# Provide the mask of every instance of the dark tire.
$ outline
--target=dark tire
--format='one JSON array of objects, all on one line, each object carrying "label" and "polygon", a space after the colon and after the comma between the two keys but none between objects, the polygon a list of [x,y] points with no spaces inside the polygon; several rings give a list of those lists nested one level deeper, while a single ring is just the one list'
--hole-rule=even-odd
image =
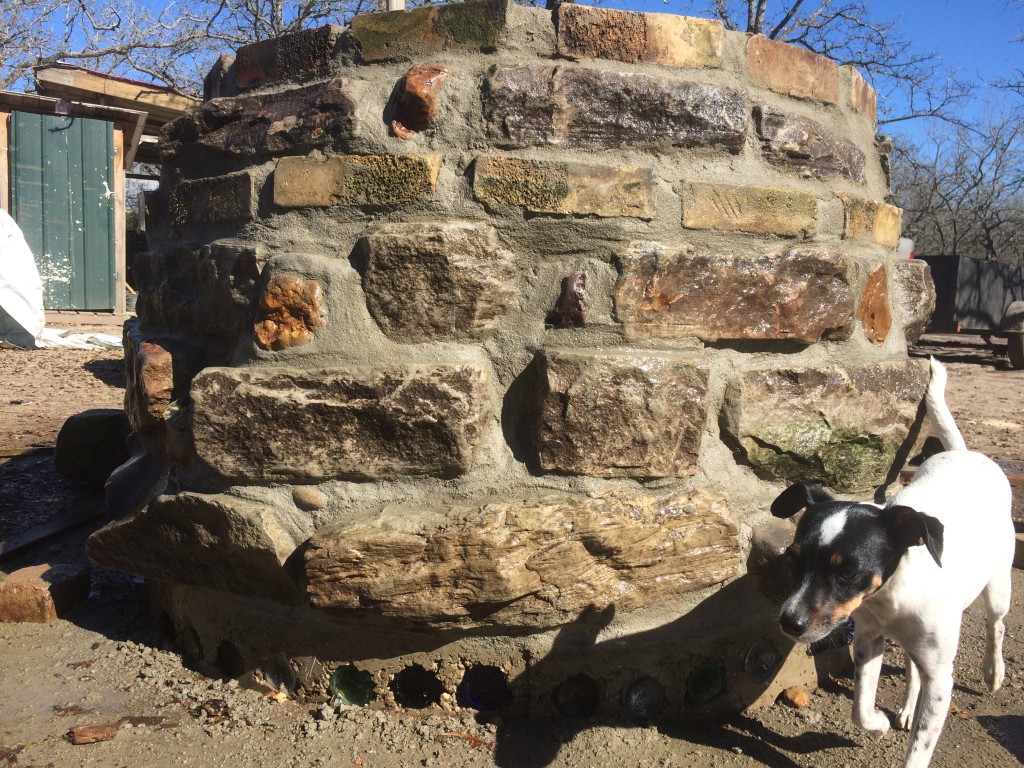
[{"label": "dark tire", "polygon": [[1024,369],[1024,333],[1009,333],[1007,336],[1007,351],[1010,363],[1012,368],[1018,370]]}]

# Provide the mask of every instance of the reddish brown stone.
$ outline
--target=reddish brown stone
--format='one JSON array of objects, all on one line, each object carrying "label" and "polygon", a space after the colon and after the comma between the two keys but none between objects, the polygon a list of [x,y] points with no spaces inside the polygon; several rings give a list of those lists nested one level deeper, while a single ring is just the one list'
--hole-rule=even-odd
[{"label": "reddish brown stone", "polygon": [[89,569],[80,566],[42,564],[19,569],[8,574],[0,583],[0,622],[21,622],[44,623],[54,621],[70,606],[88,596],[90,585]]},{"label": "reddish brown stone", "polygon": [[401,138],[408,139],[415,132],[421,132],[428,129],[436,113],[440,89],[444,82],[451,73],[450,68],[440,65],[422,64],[413,67],[404,75],[398,86],[398,100],[391,126],[394,133]]},{"label": "reddish brown stone", "polygon": [[880,344],[884,342],[892,326],[892,318],[888,296],[886,264],[882,263],[875,267],[866,279],[860,303],[860,316],[864,326],[866,335],[873,343]]},{"label": "reddish brown stone", "polygon": [[587,273],[578,272],[563,278],[561,282],[561,292],[554,308],[548,315],[545,324],[558,328],[582,327],[586,324],[587,314],[586,292],[587,284]]},{"label": "reddish brown stone", "polygon": [[753,258],[699,254],[689,249],[670,249],[654,243],[638,243],[617,258],[620,275],[614,294],[615,316],[632,336],[695,337],[710,341],[725,339],[789,339],[812,343],[825,339],[848,339],[853,327],[853,298],[850,288],[849,260],[845,255],[813,250],[772,253]]},{"label": "reddish brown stone", "polygon": [[171,353],[158,343],[147,341],[141,335],[137,322],[125,325],[124,338],[126,384],[125,389],[125,410],[133,431],[140,432],[161,427],[165,422],[165,413],[172,400],[174,367]]},{"label": "reddish brown stone", "polygon": [[792,171],[822,179],[843,177],[860,182],[864,181],[865,155],[851,140],[825,128],[822,124],[802,116],[785,114],[767,106],[761,106],[754,109],[758,135],[762,144],[762,151],[766,161]]},{"label": "reddish brown stone", "polygon": [[323,322],[321,289],[317,281],[282,273],[272,275],[260,299],[254,331],[258,344],[265,349],[280,350],[310,343]]}]

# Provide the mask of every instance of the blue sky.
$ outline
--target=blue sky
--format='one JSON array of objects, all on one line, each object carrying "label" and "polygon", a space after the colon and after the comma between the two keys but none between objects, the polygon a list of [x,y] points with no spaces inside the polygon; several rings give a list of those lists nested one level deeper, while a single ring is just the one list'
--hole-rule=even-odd
[{"label": "blue sky", "polygon": [[[867,4],[880,19],[897,18],[901,34],[920,52],[937,52],[943,64],[959,78],[979,82],[995,80],[1012,72],[1015,67],[1024,69],[1024,43],[1013,42],[1024,35],[1024,1],[1013,4],[1012,0],[976,0],[970,3],[948,0],[902,0],[898,3],[867,0]],[[606,7],[657,12],[704,15],[698,10],[712,4],[710,0],[698,0],[692,3],[681,0],[605,0],[601,5]],[[980,117],[984,110],[983,98],[998,98],[998,93],[980,88],[979,98],[969,110]],[[913,121],[919,124],[899,127],[915,133],[928,129],[924,121]]]}]

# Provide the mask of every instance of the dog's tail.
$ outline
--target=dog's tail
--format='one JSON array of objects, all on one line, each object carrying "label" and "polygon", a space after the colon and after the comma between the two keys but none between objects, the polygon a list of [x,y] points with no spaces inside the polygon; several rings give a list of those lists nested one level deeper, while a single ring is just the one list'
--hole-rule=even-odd
[{"label": "dog's tail", "polygon": [[944,394],[947,381],[947,373],[944,366],[933,357],[930,360],[931,376],[925,397],[927,411],[931,420],[934,432],[947,451],[964,451],[968,450],[966,443],[946,403]]}]

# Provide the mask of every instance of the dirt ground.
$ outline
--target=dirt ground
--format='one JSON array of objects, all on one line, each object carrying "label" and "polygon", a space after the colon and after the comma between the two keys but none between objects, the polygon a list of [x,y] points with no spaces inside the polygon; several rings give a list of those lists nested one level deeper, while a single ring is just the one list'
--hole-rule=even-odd
[{"label": "dirt ground", "polygon": [[[658,725],[598,715],[589,720],[525,721],[467,712],[452,716],[338,707],[272,699],[228,681],[208,680],[183,667],[173,645],[148,619],[144,584],[126,575],[96,569],[90,597],[52,624],[0,624],[0,766],[41,767],[288,766],[564,766],[573,768],[619,765],[721,767],[753,766],[834,768],[899,765],[907,735],[893,731],[879,741],[851,726],[851,679],[838,677],[813,694],[809,709],[795,710],[779,704],[720,723]],[[54,517],[102,506],[100,494],[62,480],[53,470],[50,447],[65,417],[89,408],[119,406],[124,390],[119,351],[0,350],[0,463],[0,522],[0,540],[8,540]],[[1005,644],[1007,683],[996,695],[983,694],[980,663],[984,630],[978,606],[967,611],[957,666],[953,706],[932,764],[941,768],[1021,765],[1024,751],[1024,571],[1016,570]],[[948,400],[969,445],[1020,470],[1024,462],[1024,371],[1010,371],[1001,355],[975,337],[927,337],[914,354],[934,354],[949,364]],[[85,536],[99,523],[94,520],[0,561],[0,575],[28,563],[80,561]],[[902,659],[898,648],[888,649],[879,705],[892,715],[902,693]],[[113,740],[74,746],[64,736],[75,725],[120,723]],[[33,447],[45,450],[9,460],[2,457]]]}]

